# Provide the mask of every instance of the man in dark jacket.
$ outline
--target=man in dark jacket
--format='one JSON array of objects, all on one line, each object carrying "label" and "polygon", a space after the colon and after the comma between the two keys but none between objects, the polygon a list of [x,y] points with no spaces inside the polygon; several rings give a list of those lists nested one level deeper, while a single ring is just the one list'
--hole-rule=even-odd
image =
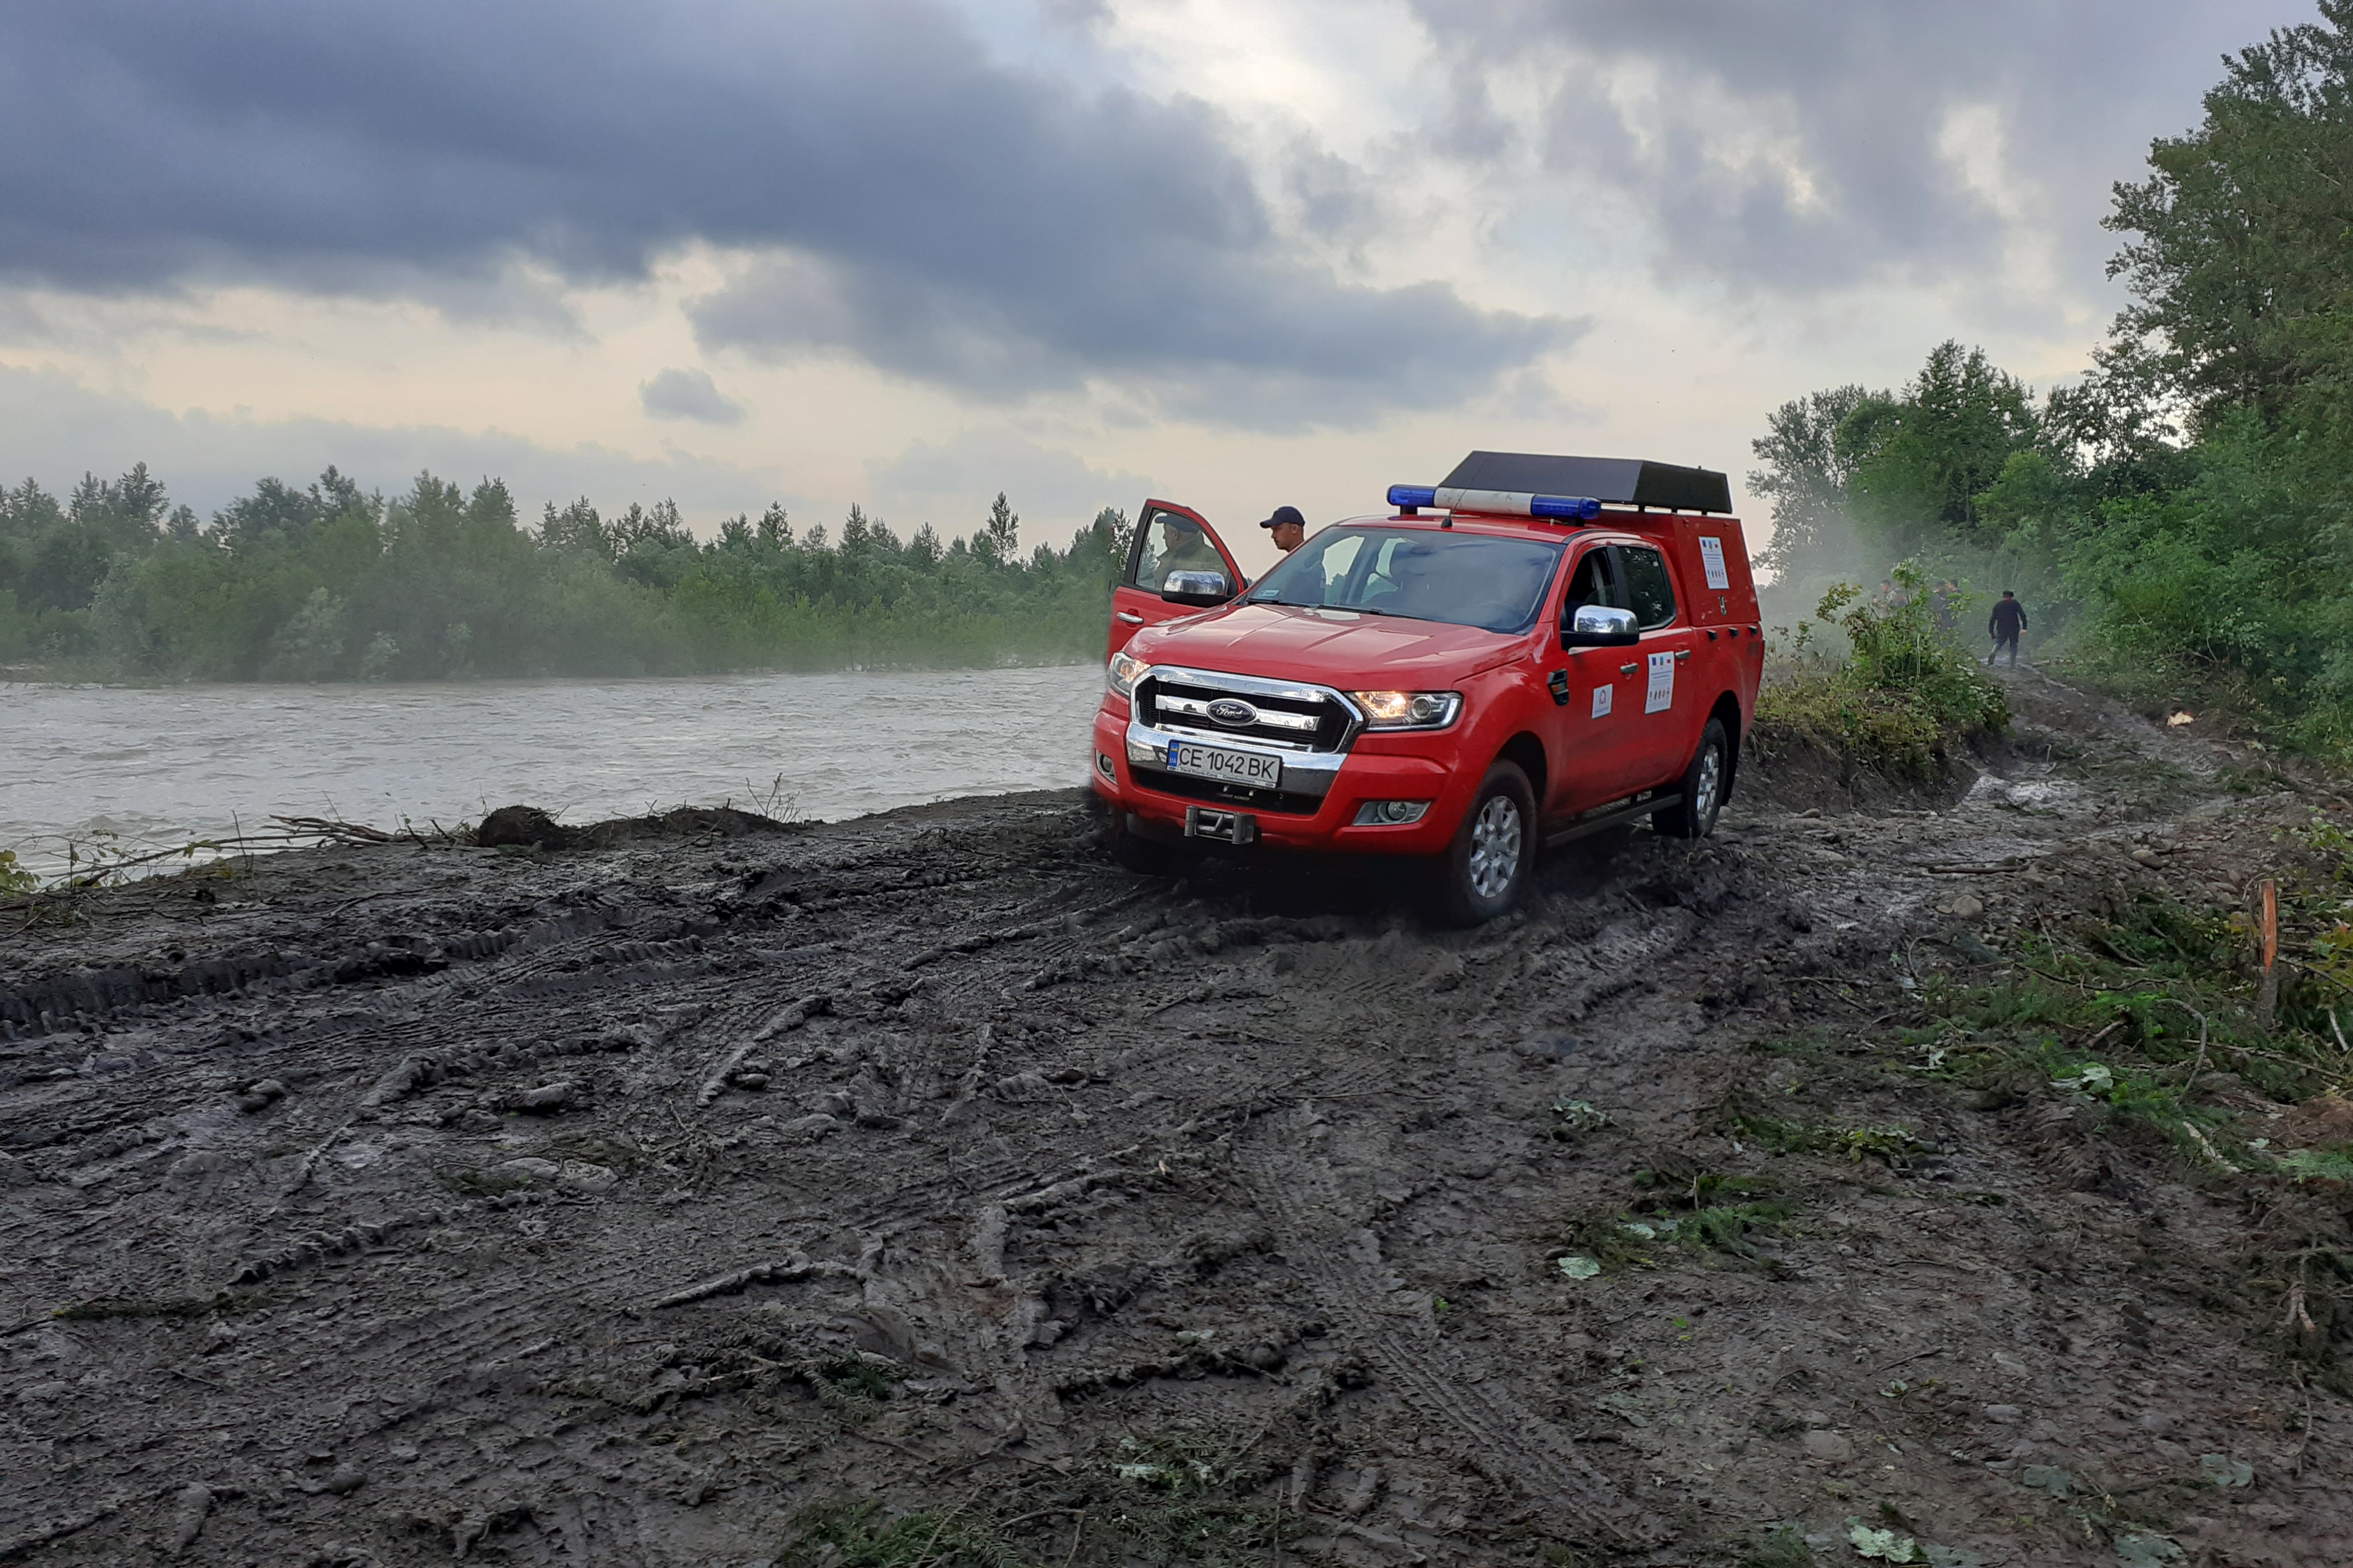
[{"label": "man in dark jacket", "polygon": [[1986,664],[1991,666],[2006,646],[2009,651],[2009,662],[2013,668],[2017,662],[2020,635],[2028,624],[2022,604],[2016,600],[2013,591],[2005,590],[1992,608],[1989,622],[1989,632],[1994,640],[1994,647],[1987,658]]}]

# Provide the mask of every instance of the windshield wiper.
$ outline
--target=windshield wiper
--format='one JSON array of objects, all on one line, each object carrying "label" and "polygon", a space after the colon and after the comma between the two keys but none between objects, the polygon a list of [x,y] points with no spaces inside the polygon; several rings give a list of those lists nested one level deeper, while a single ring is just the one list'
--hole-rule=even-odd
[{"label": "windshield wiper", "polygon": [[1269,605],[1280,607],[1308,608],[1343,613],[1381,616],[1387,618],[1419,618],[1415,617],[1398,617],[1398,613],[1370,606],[1301,602],[1271,597],[1249,599],[1251,605]]}]

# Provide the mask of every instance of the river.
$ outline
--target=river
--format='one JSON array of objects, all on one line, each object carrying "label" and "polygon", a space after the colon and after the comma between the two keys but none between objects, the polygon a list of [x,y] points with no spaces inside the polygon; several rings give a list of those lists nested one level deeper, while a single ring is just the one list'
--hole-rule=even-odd
[{"label": "river", "polygon": [[209,685],[155,689],[0,684],[0,846],[44,875],[65,868],[69,844],[168,847],[267,825],[272,814],[322,816],[381,826],[470,822],[501,804],[537,804],[570,823],[723,802],[808,818],[834,819],[952,796],[1083,784],[1087,727],[1100,690],[1101,667],[1088,665],[986,670],[749,675],[692,679],[328,686]]}]

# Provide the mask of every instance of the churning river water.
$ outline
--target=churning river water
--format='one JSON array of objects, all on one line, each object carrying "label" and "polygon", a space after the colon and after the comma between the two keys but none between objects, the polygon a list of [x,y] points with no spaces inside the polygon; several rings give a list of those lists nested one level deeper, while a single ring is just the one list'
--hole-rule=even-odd
[{"label": "churning river water", "polygon": [[45,875],[65,868],[68,845],[113,834],[120,845],[164,847],[268,826],[272,814],[327,816],[383,827],[471,821],[501,804],[535,804],[575,825],[685,805],[724,804],[828,820],[958,795],[1083,784],[1087,731],[1102,684],[1098,665],[980,670],[348,686],[208,685],[157,689],[0,684],[0,845]]}]

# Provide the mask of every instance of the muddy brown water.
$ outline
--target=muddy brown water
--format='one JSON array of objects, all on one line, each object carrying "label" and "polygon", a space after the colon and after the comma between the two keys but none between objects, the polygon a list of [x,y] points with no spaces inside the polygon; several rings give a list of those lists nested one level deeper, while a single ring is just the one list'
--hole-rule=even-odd
[{"label": "muddy brown water", "polygon": [[[1840,1076],[1754,1048],[1799,1031],[1865,1037],[1973,940],[2140,886],[2206,901],[2232,896],[2298,802],[2219,794],[2208,751],[2089,700],[2021,681],[2021,732],[1983,775],[1903,815],[1801,816],[1803,781],[1752,779],[1715,840],[1688,847],[1640,833],[1552,859],[1525,915],[1469,934],[1426,931],[1384,868],[1211,865],[1175,886],[1114,868],[1075,792],[950,802],[787,833],[542,855],[409,848],[305,852],[85,897],[70,923],[10,921],[0,956],[0,1557],[46,1563],[693,1564],[1161,1562],[1730,1563],[1776,1523],[1846,1562],[1856,1523],[1985,1565],[2164,1561],[2353,1562],[2353,1424],[2332,1394],[2296,1387],[2214,1281],[2240,1220],[2158,1151],[2079,1148],[2055,1137],[2048,1100],[1987,1113],[1899,1071]],[[1797,1217],[1746,1261],[1655,1247],[1581,1279],[1559,1267],[1582,1223],[1639,1204],[1638,1172],[1767,1183]],[[1742,1145],[1720,1115],[1731,1093],[1795,1107],[1790,1118],[1905,1130],[1946,1152],[1904,1170]],[[2205,1455],[2248,1467],[2248,1485],[2195,1487]]]}]

